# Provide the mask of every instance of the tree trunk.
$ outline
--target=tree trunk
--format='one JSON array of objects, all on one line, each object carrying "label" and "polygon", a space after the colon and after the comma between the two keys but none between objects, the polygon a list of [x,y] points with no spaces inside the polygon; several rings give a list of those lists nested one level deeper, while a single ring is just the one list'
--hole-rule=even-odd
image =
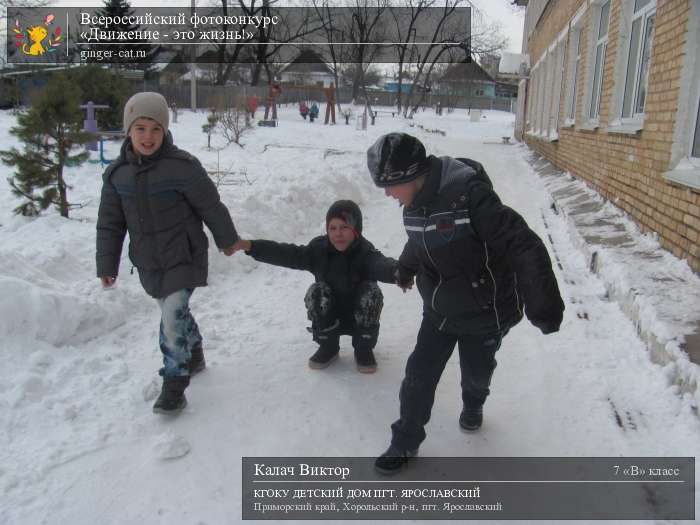
[{"label": "tree trunk", "polygon": [[63,169],[65,164],[65,160],[70,151],[70,147],[66,143],[64,134],[66,130],[59,130],[56,144],[58,153],[58,159],[56,177],[56,182],[59,194],[59,201],[60,215],[65,218],[69,218],[69,210],[67,196],[67,190],[65,181],[63,177]]},{"label": "tree trunk", "polygon": [[251,86],[258,86],[260,81],[260,77],[262,72],[262,65],[260,62],[256,62],[253,71],[251,81]]},{"label": "tree trunk", "polygon": [[69,217],[69,211],[68,206],[66,186],[65,182],[63,178],[63,165],[59,164],[57,168],[57,184],[59,195],[59,207],[61,216],[67,218]]},{"label": "tree trunk", "polygon": [[355,102],[356,101],[360,92],[361,86],[361,80],[360,75],[361,74],[357,73],[354,75],[352,87],[352,98]]}]

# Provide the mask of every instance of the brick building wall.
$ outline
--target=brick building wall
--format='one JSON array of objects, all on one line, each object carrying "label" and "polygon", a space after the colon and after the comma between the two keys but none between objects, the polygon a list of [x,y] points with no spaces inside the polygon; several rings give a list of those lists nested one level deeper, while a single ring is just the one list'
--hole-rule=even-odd
[{"label": "brick building wall", "polygon": [[[620,50],[617,44],[620,30],[621,0],[612,0],[610,8],[609,35],[601,95],[599,126],[596,130],[580,129],[582,108],[585,104],[587,75],[590,68],[588,52],[582,54],[577,82],[577,117],[574,127],[560,127],[558,141],[552,142],[526,133],[524,137],[527,144],[558,167],[571,173],[594,188],[604,197],[625,211],[647,232],[657,232],[662,246],[681,258],[686,259],[695,272],[700,272],[700,192],[685,186],[671,183],[662,176],[669,169],[677,110],[681,89],[680,77],[691,2],[699,0],[657,0],[656,25],[651,58],[643,129],[635,134],[613,133],[608,128],[608,123],[615,118],[612,111],[616,75],[615,68]],[[535,64],[545,51],[559,36],[586,0],[549,1],[528,43],[531,64]],[[590,5],[583,16],[582,49],[589,49],[592,19]],[[565,98],[562,94],[559,110],[559,122],[564,123]],[[564,66],[568,67],[570,53],[566,52]],[[565,80],[561,91],[568,89]]]}]

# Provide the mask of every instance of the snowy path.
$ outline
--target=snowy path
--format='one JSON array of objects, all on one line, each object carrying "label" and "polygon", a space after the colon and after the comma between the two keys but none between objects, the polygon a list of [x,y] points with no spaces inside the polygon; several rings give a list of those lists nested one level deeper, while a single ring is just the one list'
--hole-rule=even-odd
[{"label": "snowy path", "polygon": [[[91,203],[76,215],[82,221],[62,221],[53,215],[30,221],[10,215],[17,203],[4,186],[8,167],[0,178],[0,328],[2,336],[0,390],[0,524],[115,523],[220,524],[240,521],[241,465],[242,456],[376,456],[388,445],[389,425],[398,415],[398,390],[407,356],[413,348],[420,318],[419,294],[384,285],[385,305],[377,354],[379,369],[373,376],[356,373],[348,338],[341,339],[341,359],[326,371],[309,371],[305,362],[314,349],[307,331],[302,299],[312,275],[263,265],[241,254],[229,259],[210,249],[210,286],[193,294],[192,309],[204,335],[208,367],[188,388],[189,407],[173,420],[152,415],[151,404],[158,391],[157,305],[146,297],[124,259],[117,289],[103,293],[94,276],[94,223],[100,184],[98,167],[86,164],[74,173],[75,196]],[[354,198],[364,210],[364,235],[388,255],[398,256],[405,240],[398,205],[370,184],[363,153],[378,135],[398,128],[416,133],[432,154],[474,157],[483,162],[504,202],[516,208],[545,240],[550,234],[561,266],[556,269],[567,307],[561,332],[546,337],[525,321],[510,332],[501,349],[481,433],[461,434],[456,423],[461,408],[457,357],[452,356],[439,387],[422,456],[699,456],[700,426],[689,399],[677,396],[660,367],[651,364],[633,326],[616,305],[605,301],[603,285],[588,273],[583,256],[573,248],[562,219],[552,213],[542,185],[524,160],[524,147],[486,144],[512,132],[512,116],[488,112],[486,121],[470,125],[464,115],[419,115],[417,121],[448,132],[445,137],[410,127],[398,119],[382,118],[366,133],[342,125],[332,128],[302,122],[292,109],[282,111],[280,129],[255,128],[244,151],[234,146],[222,152],[222,165],[245,170],[252,183],[222,186],[222,195],[242,236],[303,243],[321,232],[327,206],[337,198]],[[202,158],[204,165],[216,166],[216,154],[201,149],[206,137],[198,133],[204,115],[183,114],[173,130],[177,144]],[[7,144],[11,115],[0,115],[0,138]]]}]

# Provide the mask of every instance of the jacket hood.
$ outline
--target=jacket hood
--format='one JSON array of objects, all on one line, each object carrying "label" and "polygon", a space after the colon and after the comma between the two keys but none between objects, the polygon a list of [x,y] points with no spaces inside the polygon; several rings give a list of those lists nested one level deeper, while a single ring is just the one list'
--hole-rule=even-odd
[{"label": "jacket hood", "polygon": [[424,184],[407,210],[414,210],[428,205],[442,189],[444,187],[454,182],[469,179],[470,183],[481,182],[487,184],[489,188],[493,189],[492,182],[481,165],[473,160],[467,163],[467,159],[457,159],[450,157],[436,157],[431,155],[428,159],[431,164],[431,168]]}]

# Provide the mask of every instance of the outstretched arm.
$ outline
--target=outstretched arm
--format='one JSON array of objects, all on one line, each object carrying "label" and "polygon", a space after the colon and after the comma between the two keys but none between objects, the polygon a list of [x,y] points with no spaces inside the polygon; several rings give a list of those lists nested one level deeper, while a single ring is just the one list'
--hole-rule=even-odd
[{"label": "outstretched arm", "polygon": [[277,242],[268,240],[255,240],[251,241],[242,241],[248,248],[241,246],[245,250],[248,255],[261,262],[293,269],[312,271],[313,259],[312,252],[312,248],[309,244],[304,246]]}]

